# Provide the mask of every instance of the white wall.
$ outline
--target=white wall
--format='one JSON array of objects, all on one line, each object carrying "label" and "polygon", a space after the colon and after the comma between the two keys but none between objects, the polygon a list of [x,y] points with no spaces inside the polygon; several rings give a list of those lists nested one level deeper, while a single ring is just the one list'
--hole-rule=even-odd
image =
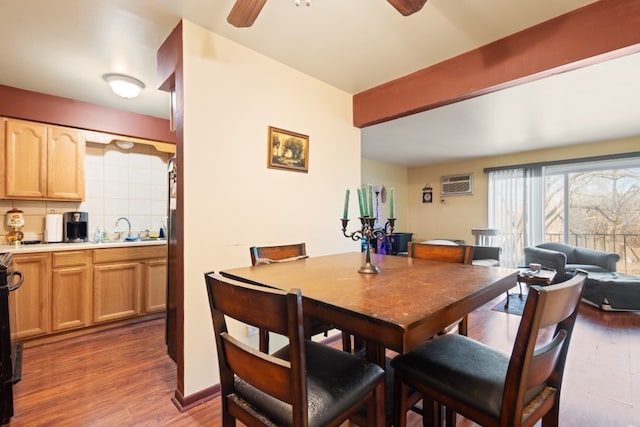
[{"label": "white wall", "polygon": [[[426,183],[430,183],[434,190],[434,202],[430,204],[422,204],[419,198],[411,197],[408,205],[410,226],[414,234],[414,241],[442,238],[462,239],[469,243],[475,243],[475,239],[470,230],[475,227],[486,227],[488,223],[488,188],[487,175],[483,170],[487,168],[557,160],[581,158],[622,153],[637,152],[640,147],[640,137],[575,145],[553,149],[537,150],[513,154],[473,159],[465,161],[411,168],[408,171],[408,188],[411,195],[417,193]],[[472,195],[444,197],[444,203],[440,202],[440,176],[474,173],[474,191]]]},{"label": "white wall", "polygon": [[[304,241],[311,256],[359,250],[359,244],[343,238],[340,227],[345,188],[351,188],[351,212],[357,212],[356,189],[360,182],[360,131],[352,126],[352,99],[350,95],[186,21],[183,25],[184,61],[184,132],[185,296],[185,368],[184,383],[186,396],[219,382],[210,315],[204,283],[204,272],[250,265],[249,249],[250,245],[279,244]],[[310,135],[309,173],[267,169],[267,141],[268,125]]]},{"label": "white wall", "polygon": [[[397,232],[410,232],[408,221],[408,206],[407,175],[408,171],[406,167],[386,163],[363,158],[361,162],[361,181],[363,185],[371,184],[374,185],[384,185],[387,190],[387,195],[390,188],[394,188],[395,196],[395,215],[397,220],[395,230]],[[389,211],[389,199],[386,204],[380,203],[380,215],[383,220],[388,217]]]}]

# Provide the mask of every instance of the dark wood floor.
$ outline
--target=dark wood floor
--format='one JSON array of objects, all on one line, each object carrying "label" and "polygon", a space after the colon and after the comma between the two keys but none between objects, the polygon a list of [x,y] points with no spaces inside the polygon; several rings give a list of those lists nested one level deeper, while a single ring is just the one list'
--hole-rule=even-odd
[{"label": "dark wood floor", "polygon": [[[220,404],[217,398],[181,414],[171,402],[175,385],[175,365],[165,353],[163,320],[156,320],[116,330],[25,349],[22,381],[15,386],[15,414],[8,425],[15,426],[215,426],[220,425]],[[561,427],[607,426],[640,427],[640,313],[605,313],[583,304],[574,334],[566,369],[561,408]],[[499,299],[471,314],[469,336],[509,351],[520,317],[492,311]],[[413,415],[410,420],[411,426],[421,425],[421,421]],[[474,425],[465,420],[459,420],[458,426]]]}]

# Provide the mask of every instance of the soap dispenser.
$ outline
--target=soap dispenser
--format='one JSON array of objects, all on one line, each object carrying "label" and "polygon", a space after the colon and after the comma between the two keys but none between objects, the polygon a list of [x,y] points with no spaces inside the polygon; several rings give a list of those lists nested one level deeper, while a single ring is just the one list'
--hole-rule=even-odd
[{"label": "soap dispenser", "polygon": [[103,236],[101,231],[99,227],[97,227],[95,231],[94,238],[94,242],[97,243],[101,243],[103,239]]}]

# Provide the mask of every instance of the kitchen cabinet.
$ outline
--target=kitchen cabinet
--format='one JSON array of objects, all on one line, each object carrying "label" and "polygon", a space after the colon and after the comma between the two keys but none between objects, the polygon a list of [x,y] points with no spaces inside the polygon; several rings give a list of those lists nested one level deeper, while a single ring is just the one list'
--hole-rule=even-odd
[{"label": "kitchen cabinet", "polygon": [[118,262],[101,265],[94,265],[94,287],[93,294],[94,298],[93,315],[93,321],[97,323],[137,316],[140,312],[139,303],[139,292],[141,284],[141,265],[137,262]]},{"label": "kitchen cabinet", "polygon": [[50,253],[34,253],[14,255],[13,260],[12,270],[23,272],[23,283],[19,288],[9,293],[9,312],[12,340],[17,340],[44,335],[50,331],[50,308],[51,270]]},{"label": "kitchen cabinet", "polygon": [[91,268],[92,252],[87,250],[56,252],[51,253],[52,259],[52,293],[51,315],[53,332],[91,326],[92,288],[92,272]]},{"label": "kitchen cabinet", "polygon": [[97,323],[138,316],[147,312],[158,311],[162,309],[159,294],[166,291],[166,246],[143,247],[139,246],[124,248],[124,247],[94,250],[93,267],[94,295],[93,321]]},{"label": "kitchen cabinet", "polygon": [[144,303],[143,310],[146,313],[161,312],[165,310],[167,297],[166,293],[167,285],[167,260],[164,256],[163,258],[153,259],[144,262],[143,267],[144,271],[143,292]]},{"label": "kitchen cabinet", "polygon": [[47,342],[69,334],[78,335],[98,328],[103,329],[136,321],[143,318],[156,318],[165,310],[167,273],[167,245],[144,245],[66,250],[40,251],[29,253],[14,253],[11,270],[23,272],[23,283],[19,288],[9,293],[9,312],[12,339]]},{"label": "kitchen cabinet", "polygon": [[9,199],[64,200],[71,201],[83,201],[85,194],[85,145],[84,134],[81,130],[65,127],[14,119],[4,119],[3,155],[4,173],[1,180],[4,185],[2,196]]}]

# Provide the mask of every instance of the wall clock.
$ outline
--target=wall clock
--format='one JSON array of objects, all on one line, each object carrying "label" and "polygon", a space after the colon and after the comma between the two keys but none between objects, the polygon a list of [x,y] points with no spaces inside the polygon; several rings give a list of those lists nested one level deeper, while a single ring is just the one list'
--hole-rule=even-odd
[{"label": "wall clock", "polygon": [[432,203],[433,197],[433,191],[431,186],[427,185],[423,188],[422,198],[422,202],[425,203]]}]

